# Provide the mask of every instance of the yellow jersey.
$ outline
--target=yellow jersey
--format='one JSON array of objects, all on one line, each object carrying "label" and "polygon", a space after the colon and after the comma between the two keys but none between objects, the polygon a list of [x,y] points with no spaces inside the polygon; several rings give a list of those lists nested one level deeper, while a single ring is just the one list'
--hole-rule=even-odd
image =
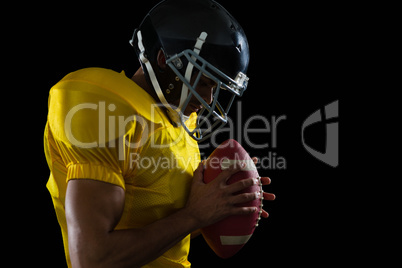
[{"label": "yellow jersey", "polygon": [[[124,211],[116,229],[140,228],[165,217],[184,207],[186,203],[193,173],[201,159],[197,142],[190,137],[183,128],[172,125],[163,108],[156,104],[153,98],[124,74],[101,68],[86,68],[69,74],[50,89],[48,105],[49,111],[44,136],[45,155],[51,172],[47,185],[50,192],[62,233],[67,263],[71,267],[68,250],[67,227],[64,208],[67,183],[70,179],[93,179],[121,186],[125,191],[125,202]],[[156,260],[143,267],[190,267],[187,257],[189,252],[190,234]],[[194,112],[186,123],[190,129],[195,127],[196,115]]]}]

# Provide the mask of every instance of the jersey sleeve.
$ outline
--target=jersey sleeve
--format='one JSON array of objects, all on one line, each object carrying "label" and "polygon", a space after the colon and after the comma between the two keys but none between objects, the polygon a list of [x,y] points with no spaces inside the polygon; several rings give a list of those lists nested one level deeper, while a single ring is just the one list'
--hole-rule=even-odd
[{"label": "jersey sleeve", "polygon": [[135,112],[131,106],[114,94],[96,85],[86,82],[70,80],[66,82],[62,80],[52,88],[49,97],[49,110],[48,121],[50,130],[52,134],[55,146],[67,170],[67,181],[74,179],[93,179],[117,185],[125,189],[123,169],[125,157],[124,150],[124,144],[128,134],[135,128],[135,136],[140,136],[141,129],[136,126]]}]

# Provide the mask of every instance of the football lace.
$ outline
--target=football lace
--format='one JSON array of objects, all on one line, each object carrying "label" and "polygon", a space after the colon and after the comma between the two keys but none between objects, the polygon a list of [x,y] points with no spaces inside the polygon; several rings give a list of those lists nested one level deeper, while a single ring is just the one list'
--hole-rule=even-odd
[{"label": "football lace", "polygon": [[263,194],[263,190],[262,186],[261,177],[258,177],[260,189],[260,199],[261,199],[259,211],[259,215],[256,221],[255,227],[258,227],[259,226],[259,222],[261,219],[262,210],[263,204],[263,198],[264,200]]}]

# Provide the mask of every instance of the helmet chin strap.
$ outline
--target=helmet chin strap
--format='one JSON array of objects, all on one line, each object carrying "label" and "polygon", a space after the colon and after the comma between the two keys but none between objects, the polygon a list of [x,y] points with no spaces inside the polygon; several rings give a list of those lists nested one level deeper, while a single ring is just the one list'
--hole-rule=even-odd
[{"label": "helmet chin strap", "polygon": [[[171,105],[166,100],[158,82],[156,76],[154,72],[151,64],[144,54],[145,52],[145,48],[142,42],[142,36],[141,31],[137,31],[138,42],[138,46],[140,50],[140,60],[145,66],[148,72],[150,80],[159,99],[163,105],[167,108],[167,112],[171,120],[180,126],[182,122],[186,122],[189,118],[189,116],[184,115],[182,111],[183,106],[188,96],[188,87],[183,83],[179,106],[177,109],[173,109]],[[207,36],[207,33],[202,32],[198,38],[193,50],[198,56]],[[194,65],[189,62],[186,69],[185,76],[186,80],[190,82],[192,72]],[[194,56],[192,56],[193,60],[196,60]]]},{"label": "helmet chin strap", "polygon": [[168,114],[171,120],[176,123],[181,122],[180,117],[180,115],[174,110],[166,100],[158,82],[150,62],[149,61],[144,55],[145,51],[145,47],[143,45],[142,40],[142,36],[141,31],[137,31],[138,42],[138,46],[140,50],[140,59],[141,61],[145,66],[148,72],[150,80],[159,99],[163,105],[167,108],[168,112]]}]

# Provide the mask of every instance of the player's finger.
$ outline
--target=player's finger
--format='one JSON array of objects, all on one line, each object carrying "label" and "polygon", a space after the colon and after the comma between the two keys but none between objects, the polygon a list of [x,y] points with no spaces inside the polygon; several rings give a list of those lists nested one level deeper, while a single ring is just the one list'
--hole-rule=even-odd
[{"label": "player's finger", "polygon": [[256,178],[247,178],[249,179],[244,179],[236,182],[227,186],[227,190],[229,194],[231,194],[235,193],[252,186],[254,185],[258,185],[259,183],[258,179]]},{"label": "player's finger", "polygon": [[266,193],[264,192],[263,194],[264,200],[272,201],[276,199],[276,196],[274,194],[270,193]]},{"label": "player's finger", "polygon": [[252,157],[252,159],[255,165],[256,164],[257,164],[259,160],[257,157]]},{"label": "player's finger", "polygon": [[235,204],[239,204],[249,202],[260,198],[261,193],[259,192],[255,192],[253,193],[244,193],[240,194],[230,197],[230,201],[229,202],[234,205]]},{"label": "player's finger", "polygon": [[270,217],[269,216],[268,212],[263,209],[262,209],[261,213],[261,217],[266,218]]},{"label": "player's finger", "polygon": [[255,207],[233,207],[231,211],[231,214],[234,215],[248,215],[254,213],[255,213],[259,210]]},{"label": "player's finger", "polygon": [[269,185],[271,183],[271,179],[268,177],[261,177],[261,181],[262,185]]}]

